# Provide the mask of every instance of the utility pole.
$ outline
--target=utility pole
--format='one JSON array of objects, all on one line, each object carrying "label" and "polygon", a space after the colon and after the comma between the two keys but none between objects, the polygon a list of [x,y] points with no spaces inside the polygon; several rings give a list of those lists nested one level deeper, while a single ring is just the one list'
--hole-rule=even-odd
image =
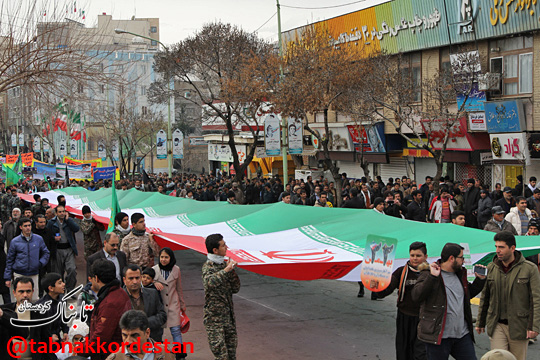
[{"label": "utility pole", "polygon": [[[282,152],[283,174],[283,188],[285,191],[288,181],[288,165],[287,160],[288,128],[287,119],[282,115],[282,133],[281,131],[282,139]],[[278,38],[279,54],[280,58],[283,58],[283,49],[281,33],[281,24],[280,7],[279,0],[276,0],[277,9],[278,29]],[[283,79],[284,75],[282,66],[280,63],[280,79]]]}]

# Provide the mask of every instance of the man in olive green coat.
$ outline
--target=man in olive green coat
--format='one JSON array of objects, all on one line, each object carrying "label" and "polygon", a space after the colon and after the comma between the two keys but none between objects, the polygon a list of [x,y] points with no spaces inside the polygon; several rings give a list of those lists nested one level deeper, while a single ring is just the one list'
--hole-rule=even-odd
[{"label": "man in olive green coat", "polygon": [[506,231],[495,234],[496,255],[492,263],[488,265],[487,281],[482,293],[478,315],[478,322],[476,330],[479,334],[486,330],[491,342],[491,349],[502,349],[510,351],[518,360],[526,360],[528,340],[536,337],[540,330],[540,275],[536,266],[531,262],[525,259],[520,252],[515,250],[516,244],[514,235]]}]

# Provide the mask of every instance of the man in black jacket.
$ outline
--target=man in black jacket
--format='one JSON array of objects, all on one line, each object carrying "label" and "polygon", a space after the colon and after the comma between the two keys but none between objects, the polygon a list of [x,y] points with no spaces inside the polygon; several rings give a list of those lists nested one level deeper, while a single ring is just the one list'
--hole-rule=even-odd
[{"label": "man in black jacket", "polygon": [[413,200],[407,207],[407,219],[422,222],[426,222],[426,213],[425,204],[422,200],[422,194],[420,190],[416,190],[411,193]]},{"label": "man in black jacket", "polygon": [[127,264],[127,259],[125,253],[119,250],[119,236],[115,233],[111,232],[111,233],[106,234],[103,249],[92,255],[88,258],[87,263],[87,279],[90,274],[90,270],[92,265],[96,260],[101,259],[105,259],[110,261],[115,264],[116,272],[116,278],[122,282],[122,273]]},{"label": "man in black jacket", "polygon": [[[25,327],[18,327],[14,326],[9,322],[11,318],[17,319],[27,314],[22,313],[18,314],[16,310],[18,306],[22,304],[26,301],[31,302],[32,296],[33,296],[34,286],[33,280],[29,277],[23,277],[25,276],[14,279],[13,283],[15,302],[0,306],[0,359],[6,359],[11,358],[6,351],[8,341],[11,337],[20,336],[30,341],[29,334],[29,329]],[[22,355],[24,357],[30,355],[30,350],[28,347],[26,353],[17,353],[16,356]],[[36,312],[30,312],[30,319],[34,319]],[[3,311],[5,315],[1,315]]]},{"label": "man in black jacket", "polygon": [[[32,232],[42,237],[44,242],[48,249],[50,253],[49,261],[46,266],[40,269],[39,276],[40,281],[46,273],[52,272],[56,272],[56,242],[54,238],[54,234],[51,229],[47,228],[47,221],[44,215],[40,214],[35,216],[35,221],[33,224],[33,228]],[[40,282],[39,287],[39,296],[42,296],[44,290],[42,287]]]},{"label": "man in black jacket", "polygon": [[478,202],[480,198],[480,189],[475,186],[475,180],[471,178],[467,182],[467,186],[468,188],[464,195],[464,209],[467,227],[478,228],[477,214]]},{"label": "man in black jacket", "polygon": [[480,293],[485,283],[486,276],[477,275],[474,283],[467,283],[467,271],[463,266],[463,247],[454,243],[446,243],[441,252],[441,259],[428,266],[419,266],[421,272],[412,291],[412,300],[420,304],[418,332],[418,339],[426,343],[427,360],[447,360],[451,354],[455,359],[476,359],[474,345],[474,339],[470,299]]},{"label": "man in black jacket", "polygon": [[[43,313],[37,313],[38,318],[42,319],[54,316],[58,310],[58,305],[62,300],[65,289],[65,285],[59,273],[47,273],[42,280],[42,286],[46,293],[42,298],[38,300],[36,304],[45,304],[50,302],[50,306],[49,310]],[[59,317],[51,323],[37,327],[31,328],[30,335],[36,342],[40,342],[49,341],[49,337],[52,337],[52,341],[56,342],[67,341],[69,328],[62,320],[62,317]],[[56,354],[45,354],[35,353],[31,355],[33,360],[44,359],[56,360]]]},{"label": "man in black jacket", "polygon": [[511,208],[516,206],[515,200],[514,199],[512,195],[512,188],[508,187],[505,187],[503,191],[503,198],[495,202],[494,206],[500,206],[507,213],[509,213]]},{"label": "man in black jacket", "polygon": [[427,251],[426,244],[422,242],[415,242],[410,245],[409,250],[410,258],[406,265],[400,267],[393,272],[390,284],[385,290],[376,293],[378,298],[383,298],[393,293],[396,288],[398,289],[397,315],[396,324],[397,324],[395,345],[396,347],[396,360],[421,360],[426,359],[426,353],[425,344],[417,339],[417,330],[419,319],[419,303],[412,301],[412,291],[417,281],[419,274],[418,266],[427,261]]},{"label": "man in black jacket", "polygon": [[153,340],[160,342],[162,341],[163,330],[162,326],[167,322],[167,314],[165,311],[160,295],[157,290],[149,288],[145,288],[141,286],[141,270],[139,266],[135,264],[130,264],[123,270],[123,275],[124,289],[128,295],[133,309],[144,311],[148,318],[149,326],[151,332],[150,335]]},{"label": "man in black jacket", "polygon": [[365,209],[366,207],[365,203],[363,199],[363,198],[358,196],[358,189],[356,188],[352,188],[350,192],[350,196],[351,198],[345,201],[342,206],[344,208],[348,208]]}]

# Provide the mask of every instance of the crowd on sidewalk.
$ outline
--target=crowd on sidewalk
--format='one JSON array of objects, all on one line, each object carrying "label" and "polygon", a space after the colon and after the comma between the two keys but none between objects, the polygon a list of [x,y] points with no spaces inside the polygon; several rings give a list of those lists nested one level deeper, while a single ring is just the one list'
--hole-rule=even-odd
[{"label": "crowd on sidewalk", "polygon": [[[169,179],[166,174],[150,175],[143,178],[121,179],[115,183],[119,190],[156,191],[166,195],[205,201],[226,201],[232,204],[284,203],[298,206],[335,207],[369,209],[385,215],[419,222],[450,223],[494,232],[496,255],[484,274],[478,274],[474,283],[468,283],[463,268],[463,249],[458,244],[446,243],[438,263],[426,264],[428,243],[413,243],[410,247],[410,262],[395,271],[390,286],[380,293],[372,293],[372,299],[383,298],[398,289],[398,309],[396,339],[396,359],[446,359],[451,355],[457,359],[475,359],[473,329],[469,299],[481,293],[481,302],[475,331],[488,333],[494,353],[509,350],[508,359],[525,360],[528,343],[537,337],[540,328],[540,263],[538,255],[526,258],[518,251],[515,235],[539,236],[540,192],[533,176],[525,187],[520,176],[516,188],[504,187],[497,183],[494,190],[473,178],[461,184],[442,177],[436,185],[429,175],[421,186],[406,176],[389,180],[385,185],[379,176],[374,180],[350,179],[343,173],[341,183],[342,192],[338,194],[334,183],[325,178],[289,179],[284,189],[280,178],[246,180],[240,184],[230,177],[218,175],[178,175]],[[105,227],[94,219],[89,205],[82,208],[82,219],[75,219],[67,213],[65,196],[58,195],[54,209],[37,193],[66,187],[64,181],[26,180],[13,187],[0,184],[0,212],[3,226],[0,236],[0,272],[5,280],[0,285],[4,305],[0,306],[0,332],[10,326],[1,320],[9,317],[27,320],[53,317],[57,307],[41,313],[20,311],[23,302],[54,305],[70,300],[63,296],[77,291],[75,258],[78,254],[75,233],[83,232],[87,284],[75,296],[79,312],[84,306],[93,305],[76,327],[69,327],[59,318],[45,326],[27,329],[21,336],[29,339],[78,342],[85,336],[88,342],[124,342],[126,330],[139,329],[155,347],[163,340],[163,328],[169,328],[175,343],[182,344],[182,333],[187,331],[187,306],[183,298],[180,269],[171,249],[159,247],[146,227],[144,214],[116,214],[114,230],[101,237]],[[227,246],[221,234],[207,236],[208,261],[203,265],[203,281],[205,293],[204,323],[211,349],[217,359],[235,359],[237,339],[231,294],[239,291],[240,281],[234,270],[236,264],[233,260],[225,261]],[[73,181],[68,186],[80,186],[92,191],[112,186],[110,181]],[[73,354],[67,348],[52,354],[19,354],[24,358],[64,359]],[[77,354],[95,359],[120,358],[126,354]],[[20,200],[19,193],[34,194],[34,204]],[[176,352],[177,359],[188,355],[181,346]],[[0,358],[6,348],[2,342],[0,346]]]}]

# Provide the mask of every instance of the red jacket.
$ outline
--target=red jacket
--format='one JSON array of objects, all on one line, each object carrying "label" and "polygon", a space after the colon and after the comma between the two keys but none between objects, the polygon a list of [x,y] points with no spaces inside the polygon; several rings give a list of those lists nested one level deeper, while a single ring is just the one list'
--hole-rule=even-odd
[{"label": "red jacket", "polygon": [[99,343],[105,343],[104,347],[107,351],[108,343],[113,342],[120,344],[122,341],[121,331],[119,325],[120,318],[125,312],[132,309],[131,303],[128,295],[117,283],[110,288],[108,293],[93,311],[91,319],[89,339],[89,344],[94,344],[94,348],[97,353],[85,354],[90,356],[92,360],[100,360],[105,359],[110,353],[104,353],[101,349],[98,353],[96,347],[99,338]]}]

